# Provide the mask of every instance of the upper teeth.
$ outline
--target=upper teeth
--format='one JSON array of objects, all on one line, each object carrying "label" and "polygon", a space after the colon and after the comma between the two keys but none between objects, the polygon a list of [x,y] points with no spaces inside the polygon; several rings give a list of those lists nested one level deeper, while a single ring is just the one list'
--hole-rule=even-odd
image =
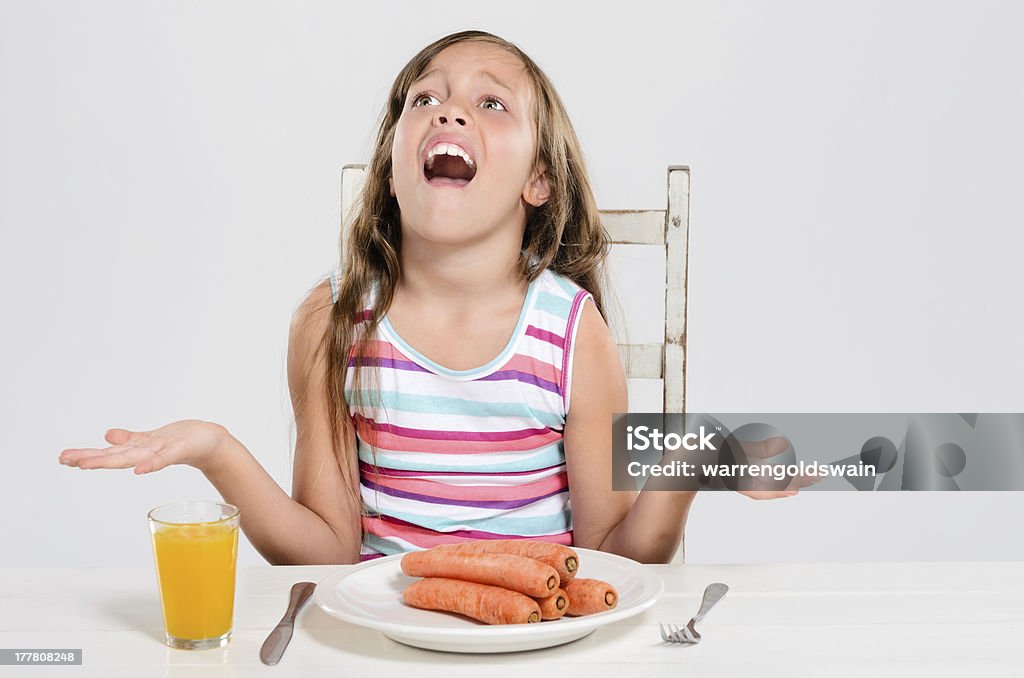
[{"label": "upper teeth", "polygon": [[444,143],[439,143],[431,148],[428,152],[427,159],[429,162],[435,155],[443,154],[460,157],[466,162],[469,167],[474,167],[475,164],[466,151],[454,144]]}]

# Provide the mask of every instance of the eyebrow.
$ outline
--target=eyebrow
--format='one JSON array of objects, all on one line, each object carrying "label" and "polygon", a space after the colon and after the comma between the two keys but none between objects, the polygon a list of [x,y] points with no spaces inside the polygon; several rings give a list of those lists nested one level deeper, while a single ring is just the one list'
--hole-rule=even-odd
[{"label": "eyebrow", "polygon": [[512,93],[513,91],[510,87],[500,80],[497,76],[492,73],[488,71],[480,71],[479,73],[484,76],[492,82],[498,86]]},{"label": "eyebrow", "polygon": [[[481,75],[503,89],[510,93],[515,93],[512,89],[498,78],[498,77],[489,71],[481,70],[474,75]],[[421,75],[417,80],[412,83],[414,85],[435,74],[441,73],[440,69],[435,68]]]}]

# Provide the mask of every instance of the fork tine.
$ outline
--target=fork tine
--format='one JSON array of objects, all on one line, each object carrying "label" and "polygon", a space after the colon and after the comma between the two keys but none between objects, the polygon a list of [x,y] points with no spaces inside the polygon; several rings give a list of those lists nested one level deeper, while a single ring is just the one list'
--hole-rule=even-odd
[{"label": "fork tine", "polygon": [[687,644],[697,644],[701,642],[701,634],[696,630],[695,626],[713,606],[725,596],[729,589],[724,583],[714,583],[706,587],[699,611],[686,625],[681,627],[671,624],[659,624],[662,639],[667,642]]},{"label": "fork tine", "polygon": [[671,643],[688,644],[695,644],[699,642],[699,639],[694,637],[689,631],[688,627],[671,624],[659,623],[659,629],[663,641]]}]

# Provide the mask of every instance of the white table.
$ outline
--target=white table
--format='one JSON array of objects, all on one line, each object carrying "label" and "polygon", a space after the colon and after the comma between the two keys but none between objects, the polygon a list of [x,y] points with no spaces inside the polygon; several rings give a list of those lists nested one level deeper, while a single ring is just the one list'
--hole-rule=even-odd
[{"label": "white table", "polygon": [[[482,678],[545,676],[599,678],[603,676],[826,676],[957,676],[1024,676],[1024,563],[890,563],[711,566],[681,565],[649,566],[665,580],[666,592],[653,610],[601,629],[573,644],[531,652],[495,655],[444,654],[403,646],[375,632],[337,620],[310,603],[300,616],[292,643],[278,667],[263,667],[257,655],[262,641],[284,612],[290,585],[301,580],[319,581],[343,566],[252,567],[239,570],[234,637],[227,648],[195,652],[168,649],[163,643],[162,622],[154,572],[147,568],[0,569],[0,648],[83,648],[83,666],[0,667],[0,675],[215,677],[290,675],[354,678],[386,676],[472,676]],[[699,646],[668,645],[659,641],[658,621],[683,623],[696,611],[704,586],[714,581],[729,583],[731,592],[699,627],[705,638]]]}]

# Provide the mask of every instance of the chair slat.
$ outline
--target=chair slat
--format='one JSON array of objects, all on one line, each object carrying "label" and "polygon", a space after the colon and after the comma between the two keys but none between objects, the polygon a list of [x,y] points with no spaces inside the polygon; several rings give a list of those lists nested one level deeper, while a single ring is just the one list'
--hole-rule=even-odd
[{"label": "chair slat", "polygon": [[663,344],[619,344],[618,348],[620,357],[624,365],[627,378],[657,379],[663,378]]},{"label": "chair slat", "polygon": [[666,305],[665,328],[665,395],[664,404],[666,413],[685,413],[686,326],[690,174],[687,167],[670,167],[668,173],[668,220],[666,232]]},{"label": "chair slat", "polygon": [[612,242],[620,244],[636,244],[663,245],[665,237],[665,210],[600,210],[602,224],[610,236]]},{"label": "chair slat", "polygon": [[340,242],[341,260],[344,261],[347,254],[347,235],[350,229],[354,215],[353,210],[362,191],[365,181],[365,164],[351,164],[343,166],[341,182],[342,206],[342,226]]}]

